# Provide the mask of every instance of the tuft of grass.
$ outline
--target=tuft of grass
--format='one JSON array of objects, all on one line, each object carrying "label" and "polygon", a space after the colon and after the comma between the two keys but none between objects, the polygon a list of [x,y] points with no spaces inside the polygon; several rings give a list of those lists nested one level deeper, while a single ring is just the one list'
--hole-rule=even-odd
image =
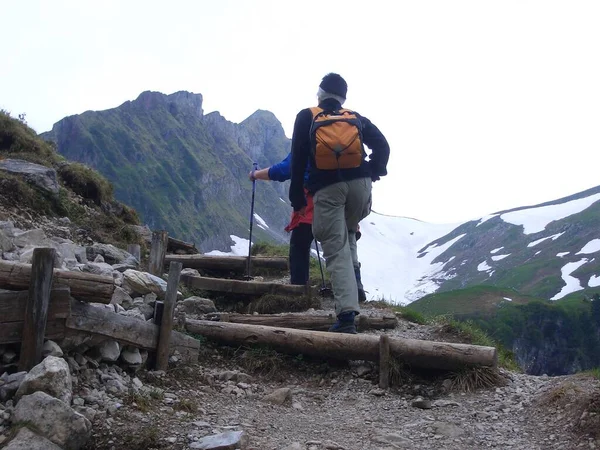
[{"label": "tuft of grass", "polygon": [[112,200],[113,196],[113,186],[106,178],[102,177],[99,173],[84,165],[79,163],[71,163],[62,165],[58,170],[58,173],[66,185],[72,189],[76,193],[85,199],[89,200],[99,206],[103,203]]},{"label": "tuft of grass", "polygon": [[192,400],[186,399],[181,399],[173,405],[174,409],[190,413],[194,413],[198,411],[198,408],[196,404]]},{"label": "tuft of grass", "polygon": [[233,359],[246,370],[254,374],[258,374],[263,376],[270,377],[280,372],[282,368],[286,366],[286,361],[289,357],[278,352],[266,346],[254,346],[247,349],[239,348],[234,353]]},{"label": "tuft of grass", "polygon": [[496,368],[486,367],[476,367],[454,372],[450,377],[451,382],[448,390],[462,392],[473,392],[479,389],[488,389],[494,387],[507,386],[507,380]]},{"label": "tuft of grass", "polygon": [[126,398],[126,402],[131,405],[135,404],[140,411],[144,413],[150,411],[151,401],[149,397],[138,392],[135,392],[131,389],[130,392]]},{"label": "tuft of grass", "polygon": [[483,346],[496,347],[498,351],[498,365],[512,371],[521,371],[514,357],[514,354],[499,344],[477,325],[471,321],[458,321],[445,316],[440,316],[432,320],[440,325],[440,332],[454,335],[465,343]]},{"label": "tuft of grass", "polygon": [[289,253],[289,245],[281,244],[275,244],[268,242],[260,241],[253,244],[251,248],[251,255],[254,256],[279,257],[288,257]]},{"label": "tuft of grass", "polygon": [[429,323],[429,319],[428,319],[421,313],[407,307],[401,306],[395,306],[391,308],[402,318],[410,322],[422,325]]},{"label": "tuft of grass", "polygon": [[598,380],[600,380],[600,368],[597,367],[583,373],[589,374],[592,377]]}]

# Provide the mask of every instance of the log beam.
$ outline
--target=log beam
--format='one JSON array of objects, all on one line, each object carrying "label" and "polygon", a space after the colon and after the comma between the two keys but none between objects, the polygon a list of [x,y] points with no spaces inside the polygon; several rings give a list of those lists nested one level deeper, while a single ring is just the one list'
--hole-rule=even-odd
[{"label": "log beam", "polygon": [[[376,335],[359,334],[355,335],[274,327],[205,321],[186,319],[186,329],[191,332],[232,345],[266,345],[283,352],[347,360],[363,360],[380,361],[380,338]],[[390,338],[389,347],[391,356],[410,366],[429,369],[455,370],[467,367],[480,366],[497,367],[497,350],[493,347],[409,339]]]},{"label": "log beam", "polygon": [[[322,315],[292,314],[268,315],[270,314],[258,315],[237,314],[229,313],[227,314],[218,314],[217,317],[220,321],[252,325],[259,325],[319,331],[327,331],[330,326],[334,324],[336,319],[333,315],[329,316]],[[363,331],[373,329],[394,329],[398,324],[398,320],[395,316],[369,317],[360,314],[355,320],[358,330]]]},{"label": "log beam", "polygon": [[[109,277],[81,272],[70,271],[54,269],[54,286],[62,285],[70,288],[72,296],[83,301],[108,304],[111,300],[115,287],[113,278]],[[31,281],[31,265],[7,261],[0,261],[0,288],[6,289],[19,290],[28,289]]]},{"label": "log beam", "polygon": [[183,283],[188,287],[208,291],[213,291],[232,294],[238,294],[259,296],[269,294],[296,296],[309,295],[311,290],[306,286],[261,282],[214,278],[185,275],[181,277]]},{"label": "log beam", "polygon": [[[153,351],[157,349],[159,337],[160,327],[154,324],[115,313],[107,309],[95,307],[81,302],[73,302],[71,306],[71,315],[66,321],[66,329],[101,335],[118,341],[122,343]],[[190,362],[197,361],[200,345],[198,340],[177,331],[172,331],[169,348],[170,354],[177,350],[181,353],[185,361]]]},{"label": "log beam", "polygon": [[[247,261],[247,257],[237,256],[214,256],[208,255],[196,254],[194,255],[167,255],[165,258],[165,264],[172,262],[178,262],[182,264],[184,268],[188,268],[200,270],[210,270],[231,271],[243,273],[246,269]],[[253,268],[258,268],[288,271],[288,259],[283,257],[263,257],[253,256],[251,259],[251,264]]]}]

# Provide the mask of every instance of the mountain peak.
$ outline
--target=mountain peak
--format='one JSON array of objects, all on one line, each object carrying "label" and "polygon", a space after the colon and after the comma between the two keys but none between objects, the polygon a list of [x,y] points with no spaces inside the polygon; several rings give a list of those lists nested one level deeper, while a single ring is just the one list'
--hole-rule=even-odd
[{"label": "mountain peak", "polygon": [[171,110],[174,106],[176,110],[187,110],[193,112],[197,117],[202,117],[203,113],[202,105],[203,99],[202,95],[186,91],[179,91],[168,95],[154,91],[144,91],[132,103],[137,105],[141,105],[144,109],[152,109],[161,106],[167,106]]},{"label": "mountain peak", "polygon": [[242,124],[246,123],[250,123],[255,121],[259,121],[269,125],[276,125],[281,126],[281,123],[273,113],[267,110],[258,109],[242,122]]}]

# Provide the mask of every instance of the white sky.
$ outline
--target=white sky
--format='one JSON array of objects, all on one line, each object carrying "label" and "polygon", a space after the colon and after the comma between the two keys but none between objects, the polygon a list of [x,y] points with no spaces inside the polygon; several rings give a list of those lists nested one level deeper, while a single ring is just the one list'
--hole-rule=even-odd
[{"label": "white sky", "polygon": [[29,124],[39,132],[48,131],[55,122],[68,115],[115,107],[148,89],[168,93],[183,90],[204,94],[204,112],[219,111],[228,119],[238,123],[257,109],[270,110],[280,119],[289,138],[296,112],[314,103],[318,84],[325,72],[338,71],[349,83],[347,106],[369,117],[386,134],[392,148],[388,177],[375,184],[374,209],[386,213],[413,217],[432,223],[454,223],[480,217],[492,212],[555,199],[596,186],[600,151],[600,57],[600,3],[596,1],[509,0],[499,1],[362,1],[328,2],[309,0],[298,2],[256,0],[182,1],[0,0],[4,41],[0,66],[0,106],[13,114],[26,113]]}]

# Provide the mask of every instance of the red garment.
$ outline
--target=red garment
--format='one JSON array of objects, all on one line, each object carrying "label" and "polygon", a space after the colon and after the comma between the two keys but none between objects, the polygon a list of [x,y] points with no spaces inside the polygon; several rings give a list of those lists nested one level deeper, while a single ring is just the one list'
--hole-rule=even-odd
[{"label": "red garment", "polygon": [[305,188],[305,193],[307,204],[303,215],[298,211],[293,211],[290,222],[284,231],[290,232],[300,224],[304,223],[307,224],[312,224],[313,220],[314,204],[312,194],[311,196]]}]

